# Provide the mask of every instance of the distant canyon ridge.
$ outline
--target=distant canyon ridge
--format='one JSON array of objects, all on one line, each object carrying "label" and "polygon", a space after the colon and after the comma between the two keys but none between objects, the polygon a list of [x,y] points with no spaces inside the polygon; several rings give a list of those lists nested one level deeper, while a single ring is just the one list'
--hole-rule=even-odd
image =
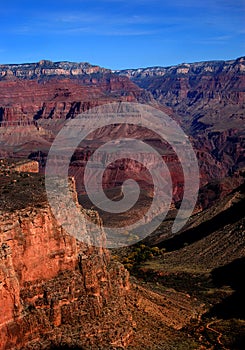
[{"label": "distant canyon ridge", "polygon": [[[86,63],[56,62],[45,60],[36,63],[0,65],[0,157],[27,157],[38,160],[41,166],[44,167],[48,151],[57,133],[66,121],[93,107],[108,103],[122,101],[148,104],[165,112],[177,121],[189,137],[196,152],[200,167],[201,189],[199,203],[204,209],[224,194],[229,192],[241,182],[244,174],[245,136],[245,56],[234,60],[191,63],[185,63],[169,67],[156,67],[122,70],[115,71]],[[175,205],[181,200],[183,188],[183,178],[180,165],[170,146],[146,130],[141,133],[140,138],[158,148],[160,144],[173,179]],[[82,175],[86,161],[97,147],[108,139],[104,130],[98,130],[93,140],[81,145],[74,155],[71,164],[71,175]],[[142,170],[137,164],[127,163],[122,174],[122,166],[119,161],[110,168],[105,175],[105,188],[121,186],[126,172],[128,176],[133,174],[138,178]],[[114,138],[131,136],[139,138],[138,131],[128,127],[116,126],[108,131]],[[83,183],[78,181],[77,186],[78,192],[83,193]],[[148,178],[144,172],[143,187],[147,188]]]}]

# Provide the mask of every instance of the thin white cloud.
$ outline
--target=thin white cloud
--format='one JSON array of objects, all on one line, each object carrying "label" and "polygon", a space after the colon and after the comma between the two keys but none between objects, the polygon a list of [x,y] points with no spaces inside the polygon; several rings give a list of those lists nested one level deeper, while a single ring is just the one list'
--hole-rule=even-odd
[{"label": "thin white cloud", "polygon": [[142,29],[135,27],[115,26],[111,25],[107,26],[103,25],[104,24],[94,26],[92,25],[83,26],[75,25],[66,27],[62,26],[49,25],[48,23],[45,25],[35,25],[37,26],[29,25],[21,26],[17,28],[13,29],[13,33],[19,35],[31,35],[29,36],[38,35],[83,35],[110,36],[147,36],[156,34],[161,32],[160,30],[154,29]]},{"label": "thin white cloud", "polygon": [[38,19],[40,19],[44,21],[53,21],[54,23],[67,24],[71,24],[80,22],[89,23],[95,23],[101,21],[102,17],[102,16],[87,12],[80,13],[76,13],[70,12],[72,13],[58,13],[60,12],[52,14],[47,14]]},{"label": "thin white cloud", "polygon": [[[153,24],[161,23],[163,19],[162,17],[156,15],[154,16],[142,15],[134,14],[130,15],[116,14],[112,15],[106,14],[96,14],[88,12],[76,13],[56,13],[52,15],[48,14],[38,18],[39,20],[46,21],[52,21],[57,24],[63,24],[61,25],[70,24],[86,23],[97,24],[101,24],[103,23],[108,25],[112,24],[117,25],[122,25]],[[166,20],[170,20],[172,19],[166,16]]]},{"label": "thin white cloud", "polygon": [[36,18],[29,19],[29,23],[25,23],[18,27],[13,28],[12,33],[22,35],[63,34],[84,34],[112,36],[136,36],[151,35],[160,32],[162,28],[158,28],[159,24],[162,27],[172,25],[180,21],[181,19],[171,18],[173,19],[167,17],[163,19],[161,17],[142,15],[130,15],[126,16],[122,14],[111,16],[108,14],[95,14],[90,12],[78,13],[71,12],[69,13],[63,13],[59,12],[54,14],[38,14]]},{"label": "thin white cloud", "polygon": [[147,30],[127,29],[113,29],[115,30],[104,28],[102,29],[90,27],[77,27],[75,28],[55,30],[54,31],[55,34],[68,35],[84,34],[88,35],[105,36],[147,36],[156,34],[159,31],[155,30]]},{"label": "thin white cloud", "polygon": [[219,45],[226,44],[234,39],[234,36],[230,35],[222,35],[220,36],[216,36],[203,38],[197,41],[195,41],[194,39],[193,44],[212,45]]},{"label": "thin white cloud", "polygon": [[[229,18],[229,13],[219,13],[217,10],[221,3],[219,0],[207,0],[207,2],[199,2],[195,0],[166,0],[166,7],[174,8],[189,7],[199,8],[195,17],[190,18],[189,11],[178,11],[176,16],[174,12],[164,11],[149,13],[137,13],[137,9],[133,10],[136,12],[131,14],[119,13],[113,14],[109,12],[103,12],[87,10],[88,11],[74,11],[64,12],[58,10],[52,13],[36,13],[24,23],[18,27],[8,30],[12,33],[22,35],[41,35],[45,34],[64,35],[80,35],[78,34],[113,36],[137,36],[161,34],[164,35],[180,34],[188,32],[191,33],[200,31],[203,40],[210,41],[208,34],[215,32],[219,36],[224,38],[232,33],[234,35],[243,29],[238,21]],[[101,2],[116,1],[130,4],[129,0],[101,0]],[[224,0],[224,6],[228,7],[232,5],[230,0]],[[134,0],[137,2],[147,2],[144,0]],[[233,21],[235,24],[230,25],[229,21]],[[206,13],[205,9],[207,5],[209,9]],[[223,41],[228,39],[216,40]],[[229,32],[226,31],[229,27]]]}]

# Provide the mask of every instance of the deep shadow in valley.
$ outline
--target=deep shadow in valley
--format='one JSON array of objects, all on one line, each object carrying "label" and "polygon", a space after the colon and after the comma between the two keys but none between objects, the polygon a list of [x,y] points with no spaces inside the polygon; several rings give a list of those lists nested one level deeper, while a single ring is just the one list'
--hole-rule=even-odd
[{"label": "deep shadow in valley", "polygon": [[230,286],[234,291],[234,293],[226,298],[218,304],[214,305],[208,314],[208,316],[216,316],[217,318],[228,319],[236,318],[245,320],[245,305],[244,301],[245,289],[244,279],[245,263],[245,258],[241,258],[235,260],[229,264],[221,267],[214,269],[211,274],[214,285],[219,288],[223,286]]},{"label": "deep shadow in valley", "polygon": [[[211,219],[202,223],[196,227],[187,230],[181,233],[158,244],[158,248],[164,248],[168,251],[173,251],[178,250],[182,248],[187,244],[191,244],[204,238],[211,234],[212,232],[217,231],[221,229],[226,225],[230,224],[230,225],[235,223],[244,217],[245,200],[244,199],[234,204],[226,210],[221,212]],[[244,193],[245,191],[245,183],[240,187],[240,191]]]}]

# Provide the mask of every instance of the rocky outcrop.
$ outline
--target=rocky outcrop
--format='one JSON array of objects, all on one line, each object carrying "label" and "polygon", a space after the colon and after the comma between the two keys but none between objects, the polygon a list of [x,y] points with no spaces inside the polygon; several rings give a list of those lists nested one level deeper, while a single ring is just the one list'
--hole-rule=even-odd
[{"label": "rocky outcrop", "polygon": [[23,172],[38,173],[39,171],[39,165],[37,161],[27,160],[29,161],[20,161],[16,163],[14,168],[16,171]]},{"label": "rocky outcrop", "polygon": [[5,159],[1,159],[0,162],[0,173],[10,173],[13,171],[20,172],[20,173],[24,172],[29,173],[38,173],[39,171],[39,163],[36,161],[26,159],[22,159],[16,160],[18,159],[13,160]]},{"label": "rocky outcrop", "polygon": [[[124,346],[132,334],[132,318],[126,304],[130,289],[128,272],[118,263],[111,263],[108,253],[103,247],[97,248],[77,242],[75,238],[67,234],[57,223],[46,200],[45,195],[32,203],[29,199],[27,204],[18,210],[12,205],[12,210],[4,203],[8,202],[4,196],[1,208],[0,233],[0,303],[4,310],[0,316],[0,349],[46,349],[50,346],[64,344],[68,346],[74,344],[91,348],[95,347],[99,344],[109,347],[111,343],[116,343],[120,346]],[[39,191],[43,191],[39,176],[30,175],[28,179],[29,183],[37,181]],[[19,192],[24,183],[16,180],[12,184],[19,187]],[[98,215],[94,212],[92,216],[94,221],[100,222]],[[64,208],[63,216],[70,215],[69,208]],[[85,226],[82,235],[91,234]],[[103,228],[100,233],[103,239]],[[26,188],[27,196],[30,189]],[[14,194],[9,191],[9,195]]]}]

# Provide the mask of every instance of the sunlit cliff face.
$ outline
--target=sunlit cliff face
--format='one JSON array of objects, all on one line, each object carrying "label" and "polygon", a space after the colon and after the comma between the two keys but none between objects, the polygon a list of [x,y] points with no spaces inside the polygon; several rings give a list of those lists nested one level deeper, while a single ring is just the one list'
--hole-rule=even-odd
[{"label": "sunlit cliff face", "polygon": [[[130,288],[127,271],[119,264],[110,262],[109,253],[103,247],[105,237],[101,226],[101,247],[97,248],[80,243],[73,237],[67,234],[63,228],[59,226],[54,217],[45,196],[43,178],[37,174],[17,173],[10,174],[8,169],[8,176],[1,174],[1,178],[7,178],[6,182],[1,180],[1,188],[0,251],[0,303],[4,309],[0,316],[0,348],[25,348],[29,343],[36,344],[40,341],[50,344],[51,338],[62,336],[65,342],[68,338],[69,329],[83,338],[83,344],[89,346],[95,342],[90,335],[91,329],[100,339],[100,334],[106,333],[106,339],[101,339],[102,343],[118,342],[125,345],[132,330],[132,317],[125,304]],[[88,214],[99,226],[101,221],[97,213],[90,210]],[[108,327],[114,329],[116,313],[119,324],[113,332],[108,333]],[[81,235],[92,234],[86,224]],[[77,205],[75,187],[72,181],[73,197]],[[70,215],[69,208],[64,208],[63,216]],[[90,323],[97,318],[101,319],[99,323]],[[106,313],[106,308],[110,308],[111,314]],[[121,309],[119,318],[117,308]]]}]

